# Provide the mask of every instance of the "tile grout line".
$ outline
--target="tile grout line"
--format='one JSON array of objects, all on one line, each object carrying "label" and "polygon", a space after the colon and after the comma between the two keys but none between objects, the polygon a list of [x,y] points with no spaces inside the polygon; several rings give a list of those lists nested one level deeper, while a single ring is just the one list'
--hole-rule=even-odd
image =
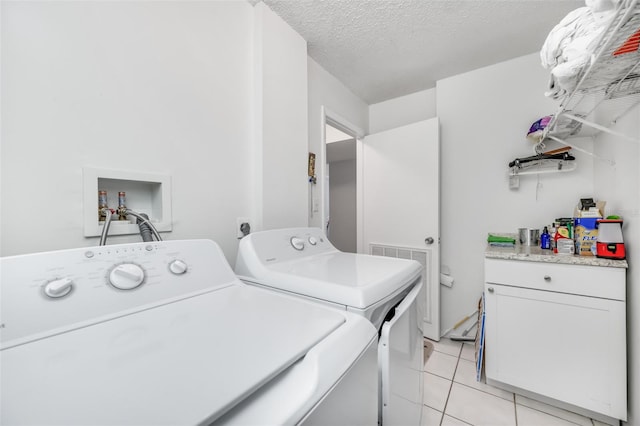
[{"label": "tile grout line", "polygon": [[443,410],[440,424],[441,426],[444,420],[444,416],[446,415],[446,411],[450,396],[454,381],[460,358],[462,351],[462,346],[461,344],[460,349],[457,358],[456,363],[450,383],[449,391],[447,395],[447,396]]},{"label": "tile grout line", "polygon": [[[435,348],[435,344],[434,346],[432,342],[431,345],[431,350],[429,356],[425,361],[423,367],[423,374],[431,374],[433,373],[429,373],[426,369],[426,365],[428,361],[428,360],[434,352],[444,353],[439,351],[438,352]],[[439,426],[441,425],[444,419],[444,406],[442,411],[443,412],[441,412],[435,408],[425,404],[423,400],[423,406],[426,407],[430,408],[440,413],[440,418],[438,422]],[[434,376],[443,378],[441,376],[434,374]],[[451,386],[450,384],[449,392],[450,392]],[[446,406],[446,400],[445,402],[445,408]]]},{"label": "tile grout line", "polygon": [[[460,382],[455,381],[455,378],[459,365],[465,343],[462,343],[457,356],[456,365],[451,379],[423,370],[424,372],[451,381],[445,402],[445,405],[441,414],[439,425],[443,424],[445,415],[449,416],[466,424],[470,424],[463,420],[445,413],[447,408],[451,394],[452,388],[454,383],[465,387],[471,389],[509,401],[508,399],[500,397],[490,392],[480,389],[478,389]],[[536,408],[528,406],[524,404],[518,404],[517,399],[517,394],[512,391],[512,401],[514,405],[515,426],[518,426],[518,411],[517,406],[520,405],[539,412],[576,425],[579,426],[580,424],[561,416]],[[456,357],[450,353],[438,350],[434,347],[431,353],[438,352],[445,355]],[[588,418],[592,426],[596,425],[593,418]],[[463,359],[467,361],[471,360]]]},{"label": "tile grout line", "polygon": [[[581,426],[582,425],[559,415],[545,411],[541,409],[533,407],[523,404],[518,404],[516,401],[515,403],[516,395],[514,392],[514,400],[516,407],[519,405],[528,409],[533,410],[546,415],[552,417],[559,419],[577,426]],[[595,426],[594,419],[583,416],[589,420],[592,423],[590,424]],[[581,414],[570,412],[572,411],[566,411],[574,414],[582,415]]]},{"label": "tile grout line", "polygon": [[[514,391],[514,402],[517,408],[518,404],[519,405],[528,409],[536,411],[555,418],[559,419],[577,426],[582,426],[581,424],[555,413],[552,413],[539,408],[520,403],[517,402],[517,395]],[[592,426],[595,426],[595,422],[593,418],[590,418],[578,413],[575,413],[568,410],[565,410],[559,407],[556,407],[569,413],[578,415],[588,419]],[[554,407],[548,404],[547,405]]]},{"label": "tile grout line", "polygon": [[[457,382],[458,381],[454,382],[458,385],[477,392],[493,397],[497,398],[504,401],[510,402],[510,399],[505,398],[494,394],[490,392],[485,391],[466,384],[465,383]],[[549,414],[543,411],[539,410],[536,410],[547,414]],[[530,408],[532,407],[528,407],[526,408]],[[515,398],[515,393],[514,396]],[[554,416],[557,417],[559,416]]]},{"label": "tile grout line", "polygon": [[[460,422],[464,424],[465,425],[474,426],[476,426],[472,424],[457,417],[453,416],[449,414],[447,416]],[[444,415],[443,416],[444,418]]]},{"label": "tile grout line", "polygon": [[[487,391],[483,389],[479,389],[470,385],[460,382],[455,381],[455,373],[453,381],[457,384],[476,391],[502,399],[508,401],[509,399],[500,396],[493,393]],[[459,364],[460,359],[461,359],[468,362],[474,362],[463,358],[460,358],[458,362],[458,366]],[[511,395],[512,393],[514,400],[514,404],[515,402],[515,393],[511,391]],[[486,384],[485,382],[477,382],[480,383]],[[456,365],[456,369],[457,371],[457,367]],[[489,386],[491,385],[486,385]]]}]

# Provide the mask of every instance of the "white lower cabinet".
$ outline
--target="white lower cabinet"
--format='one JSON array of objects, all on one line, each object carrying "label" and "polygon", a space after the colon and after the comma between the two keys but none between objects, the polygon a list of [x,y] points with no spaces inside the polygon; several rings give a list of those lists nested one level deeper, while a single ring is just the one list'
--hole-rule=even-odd
[{"label": "white lower cabinet", "polygon": [[627,420],[625,268],[619,268],[494,259],[485,259],[485,366],[487,379],[616,419]]}]

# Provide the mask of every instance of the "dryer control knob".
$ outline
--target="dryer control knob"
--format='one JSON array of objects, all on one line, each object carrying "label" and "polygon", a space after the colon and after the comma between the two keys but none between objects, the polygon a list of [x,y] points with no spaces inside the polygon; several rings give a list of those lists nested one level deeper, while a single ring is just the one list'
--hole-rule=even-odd
[{"label": "dryer control knob", "polygon": [[176,275],[181,275],[187,272],[188,267],[186,263],[183,261],[178,259],[171,262],[170,261],[169,268],[170,272]]},{"label": "dryer control knob", "polygon": [[310,244],[315,246],[317,243],[317,239],[314,237],[312,236],[308,238],[308,241]]},{"label": "dryer control knob", "polygon": [[290,242],[293,248],[300,251],[304,249],[304,240],[303,240],[300,238],[296,237],[292,237],[290,240]]},{"label": "dryer control knob", "polygon": [[54,298],[58,298],[66,296],[72,289],[73,285],[73,281],[69,278],[63,278],[50,281],[44,285],[44,293],[49,297]]},{"label": "dryer control knob", "polygon": [[109,280],[110,284],[119,289],[124,290],[131,290],[141,285],[145,277],[144,271],[140,266],[129,263],[117,265],[112,271],[109,276]]}]

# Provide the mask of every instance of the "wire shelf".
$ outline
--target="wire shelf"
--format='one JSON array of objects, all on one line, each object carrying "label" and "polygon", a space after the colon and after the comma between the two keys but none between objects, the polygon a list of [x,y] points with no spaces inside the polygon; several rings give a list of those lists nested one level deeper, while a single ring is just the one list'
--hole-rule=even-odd
[{"label": "wire shelf", "polygon": [[[640,6],[637,0],[622,0],[614,16],[607,27],[594,42],[593,52],[591,63],[579,72],[575,89],[564,97],[557,112],[543,133],[542,139],[560,140],[571,146],[564,139],[575,136],[594,136],[601,132],[607,132],[640,143],[637,137],[622,135],[609,129],[612,125],[640,102]],[[599,108],[606,104],[608,108]]]},{"label": "wire shelf", "polygon": [[509,175],[511,176],[522,175],[537,174],[558,173],[574,171],[577,167],[577,163],[574,161],[547,159],[542,159],[540,160],[532,161],[527,163],[514,166],[510,168]]}]

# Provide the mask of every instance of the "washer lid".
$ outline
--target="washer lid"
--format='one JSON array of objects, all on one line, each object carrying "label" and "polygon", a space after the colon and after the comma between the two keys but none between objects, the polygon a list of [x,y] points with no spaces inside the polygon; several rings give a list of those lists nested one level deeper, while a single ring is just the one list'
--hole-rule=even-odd
[{"label": "washer lid", "polygon": [[422,273],[422,267],[417,261],[335,251],[284,262],[271,263],[251,270],[252,278],[248,278],[249,281],[255,281],[268,286],[360,309],[366,308],[401,290],[414,281]]},{"label": "washer lid", "polygon": [[2,400],[0,424],[191,424],[211,422],[282,372],[307,353],[315,345],[347,321],[344,313],[313,304],[237,283],[232,286],[33,342],[0,351],[2,370]]}]

